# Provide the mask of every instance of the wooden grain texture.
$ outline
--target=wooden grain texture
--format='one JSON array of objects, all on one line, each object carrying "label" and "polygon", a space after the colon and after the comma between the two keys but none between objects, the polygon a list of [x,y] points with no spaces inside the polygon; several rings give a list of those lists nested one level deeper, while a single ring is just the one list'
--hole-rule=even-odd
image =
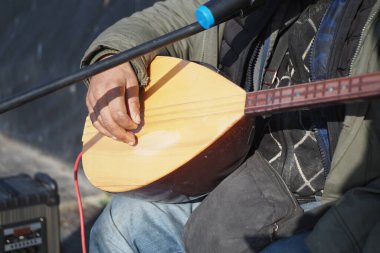
[{"label": "wooden grain texture", "polygon": [[[92,125],[89,119],[86,120],[83,136],[83,165],[85,173],[91,183],[100,189],[111,192],[122,192],[140,188],[153,183],[176,170],[202,152],[244,117],[244,112],[246,92],[220,75],[205,67],[179,59],[168,57],[157,57],[150,66],[150,83],[143,93],[142,117],[143,121],[142,126],[135,132],[139,143],[133,147],[101,135]],[[197,168],[196,173],[206,172],[208,168]]]}]

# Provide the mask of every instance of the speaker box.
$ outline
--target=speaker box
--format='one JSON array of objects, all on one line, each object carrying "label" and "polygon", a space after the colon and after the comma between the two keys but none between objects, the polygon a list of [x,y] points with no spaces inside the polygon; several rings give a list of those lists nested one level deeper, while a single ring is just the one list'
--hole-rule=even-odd
[{"label": "speaker box", "polygon": [[23,174],[4,178],[0,178],[0,253],[60,253],[60,248],[59,203],[58,188],[56,182],[46,174],[38,173],[33,177]]}]

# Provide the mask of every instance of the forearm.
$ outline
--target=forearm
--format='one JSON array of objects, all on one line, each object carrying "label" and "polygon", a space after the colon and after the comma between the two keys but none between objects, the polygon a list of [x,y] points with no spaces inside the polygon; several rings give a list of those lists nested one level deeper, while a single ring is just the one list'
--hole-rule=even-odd
[{"label": "forearm", "polygon": [[[91,64],[97,61],[108,54],[116,54],[157,37],[185,26],[191,23],[195,22],[194,14],[194,10],[205,1],[201,0],[169,0],[164,2],[160,2],[149,8],[121,20],[106,30],[94,41],[86,52],[81,64],[83,66]],[[185,59],[203,61],[204,54],[201,50],[205,50],[206,43],[210,44],[215,51],[206,53],[212,56],[207,56],[206,62],[215,65],[217,61],[217,48],[214,44],[218,44],[219,36],[216,27],[210,31],[206,31],[175,43],[131,61],[141,84],[145,84],[148,79],[146,70],[150,63],[156,55],[168,55]]]}]

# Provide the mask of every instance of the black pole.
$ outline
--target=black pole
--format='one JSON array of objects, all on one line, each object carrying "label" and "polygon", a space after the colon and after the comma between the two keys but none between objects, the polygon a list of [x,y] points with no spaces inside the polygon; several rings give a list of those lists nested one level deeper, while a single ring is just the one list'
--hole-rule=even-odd
[{"label": "black pole", "polygon": [[73,84],[94,75],[140,56],[169,44],[185,38],[205,30],[196,22],[189,25],[149,41],[99,62],[84,68],[67,76],[64,76],[45,84],[4,100],[0,102],[0,114],[8,111],[41,97]]}]

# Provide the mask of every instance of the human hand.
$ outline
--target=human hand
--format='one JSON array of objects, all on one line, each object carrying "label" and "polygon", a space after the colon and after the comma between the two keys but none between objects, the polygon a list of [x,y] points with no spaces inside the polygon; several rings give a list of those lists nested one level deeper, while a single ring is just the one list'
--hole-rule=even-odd
[{"label": "human hand", "polygon": [[135,72],[129,62],[127,62],[105,71],[92,77],[90,83],[86,98],[86,103],[93,126],[100,132],[107,136],[127,143],[133,146],[136,142],[135,135],[130,131],[137,128],[141,121],[140,116],[139,85]]}]

